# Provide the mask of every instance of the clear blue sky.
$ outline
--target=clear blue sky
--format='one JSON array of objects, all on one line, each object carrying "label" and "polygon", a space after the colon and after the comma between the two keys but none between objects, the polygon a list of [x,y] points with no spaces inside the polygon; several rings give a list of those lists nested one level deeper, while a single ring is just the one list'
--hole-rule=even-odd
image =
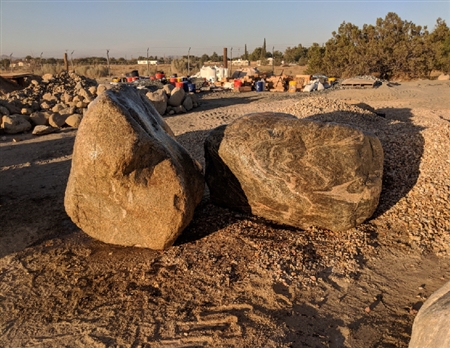
[{"label": "clear blue sky", "polygon": [[325,43],[342,22],[350,22],[360,27],[364,24],[374,24],[378,17],[384,18],[388,12],[395,12],[403,19],[433,29],[437,18],[443,18],[450,27],[450,0],[402,0],[392,1],[348,0],[304,1],[300,0],[282,1],[251,1],[225,0],[219,1],[165,0],[159,1],[144,0],[0,0],[0,55],[19,57],[31,56],[38,57],[42,51],[45,58],[53,57],[62,58],[67,49],[68,54],[74,51],[73,58],[89,56],[106,56],[106,50],[110,49],[110,58],[146,56],[147,47],[151,56],[187,55],[189,46],[191,55],[211,54],[215,51],[221,56],[224,47],[228,47],[228,55],[233,46],[233,56],[243,55],[245,43],[250,54],[256,47],[261,47],[265,37],[268,51],[274,49],[284,52],[286,47],[299,45],[309,46],[314,42]]}]

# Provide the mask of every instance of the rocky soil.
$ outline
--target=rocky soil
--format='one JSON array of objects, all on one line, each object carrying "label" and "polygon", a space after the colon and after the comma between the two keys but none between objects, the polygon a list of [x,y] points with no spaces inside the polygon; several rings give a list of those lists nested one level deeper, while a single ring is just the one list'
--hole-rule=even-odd
[{"label": "rocky soil", "polygon": [[77,228],[66,215],[63,205],[64,192],[68,177],[75,129],[36,138],[26,133],[14,144],[12,135],[5,135],[0,144],[0,239],[0,345],[6,347],[29,346],[45,347],[112,346],[135,347],[407,347],[415,314],[430,294],[450,279],[449,226],[450,116],[449,83],[445,81],[417,81],[365,90],[333,90],[310,95],[298,93],[211,93],[200,96],[200,107],[193,112],[165,118],[179,140],[204,165],[203,142],[209,130],[250,112],[270,111],[287,112],[299,117],[351,124],[376,134],[382,142],[385,153],[385,173],[379,207],[373,217],[357,228],[340,233],[314,228],[299,230],[210,205],[207,191],[191,223],[173,247],[164,252],[108,245],[92,239]]}]

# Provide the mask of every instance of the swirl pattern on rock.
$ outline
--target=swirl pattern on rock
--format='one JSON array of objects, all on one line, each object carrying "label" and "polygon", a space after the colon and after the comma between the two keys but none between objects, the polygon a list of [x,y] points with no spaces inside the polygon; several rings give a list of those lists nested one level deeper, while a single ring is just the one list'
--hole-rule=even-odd
[{"label": "swirl pattern on rock", "polygon": [[438,347],[450,347],[450,282],[448,282],[432,294],[426,301],[420,309],[414,320],[409,348]]},{"label": "swirl pattern on rock", "polygon": [[171,246],[191,220],[195,209],[202,197],[204,189],[204,180],[200,166],[174,138],[171,130],[146,97],[141,95],[133,88],[123,86],[116,89],[106,91],[94,101],[85,116],[79,128],[75,143],[71,170],[65,194],[65,208],[72,220],[86,233],[104,242],[121,245],[147,247],[153,249],[164,249]]},{"label": "swirl pattern on rock", "polygon": [[329,123],[324,123],[298,119],[291,115],[279,113],[259,113],[246,115],[225,126],[219,127],[211,131],[205,142],[206,180],[210,189],[211,199],[215,204],[250,213],[280,223],[302,228],[316,226],[336,231],[346,230],[363,222],[373,214],[378,204],[382,185],[383,159],[383,150],[380,141],[374,136],[352,127]]}]

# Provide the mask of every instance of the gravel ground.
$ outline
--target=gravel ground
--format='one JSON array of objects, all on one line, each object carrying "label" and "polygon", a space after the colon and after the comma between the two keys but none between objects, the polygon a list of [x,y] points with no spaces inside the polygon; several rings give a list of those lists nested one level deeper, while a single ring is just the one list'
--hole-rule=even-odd
[{"label": "gravel ground", "polygon": [[[311,94],[293,93],[251,93],[213,92],[200,95],[201,106],[193,112],[166,118],[178,139],[200,163],[204,163],[203,142],[209,130],[251,112],[271,111],[292,113],[298,117],[350,124],[376,134],[383,144],[385,155],[383,188],[378,209],[370,220],[354,229],[339,233],[313,228],[304,231],[217,207],[209,203],[207,191],[191,223],[173,247],[163,252],[107,245],[90,238],[70,222],[62,205],[70,164],[71,149],[76,130],[13,143],[9,135],[0,145],[0,193],[0,218],[2,229],[0,248],[0,345],[6,347],[30,346],[43,347],[204,347],[407,347],[414,315],[431,293],[450,279],[449,225],[450,109],[446,83],[419,82],[390,87],[382,86],[374,90],[337,90]],[[368,104],[375,109],[347,104],[351,99]]]}]

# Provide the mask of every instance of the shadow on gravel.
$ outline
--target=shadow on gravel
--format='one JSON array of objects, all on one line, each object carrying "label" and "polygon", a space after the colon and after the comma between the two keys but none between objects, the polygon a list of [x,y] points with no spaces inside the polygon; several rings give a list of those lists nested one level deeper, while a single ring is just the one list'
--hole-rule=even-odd
[{"label": "shadow on gravel", "polygon": [[65,189],[70,170],[71,162],[69,157],[72,153],[75,136],[70,136],[62,138],[38,141],[31,144],[26,142],[7,145],[0,147],[0,168],[8,168],[1,171],[0,186],[0,218],[2,231],[0,235],[0,257],[19,251],[37,242],[52,237],[60,228],[61,222],[68,218],[65,212],[63,203]]}]

